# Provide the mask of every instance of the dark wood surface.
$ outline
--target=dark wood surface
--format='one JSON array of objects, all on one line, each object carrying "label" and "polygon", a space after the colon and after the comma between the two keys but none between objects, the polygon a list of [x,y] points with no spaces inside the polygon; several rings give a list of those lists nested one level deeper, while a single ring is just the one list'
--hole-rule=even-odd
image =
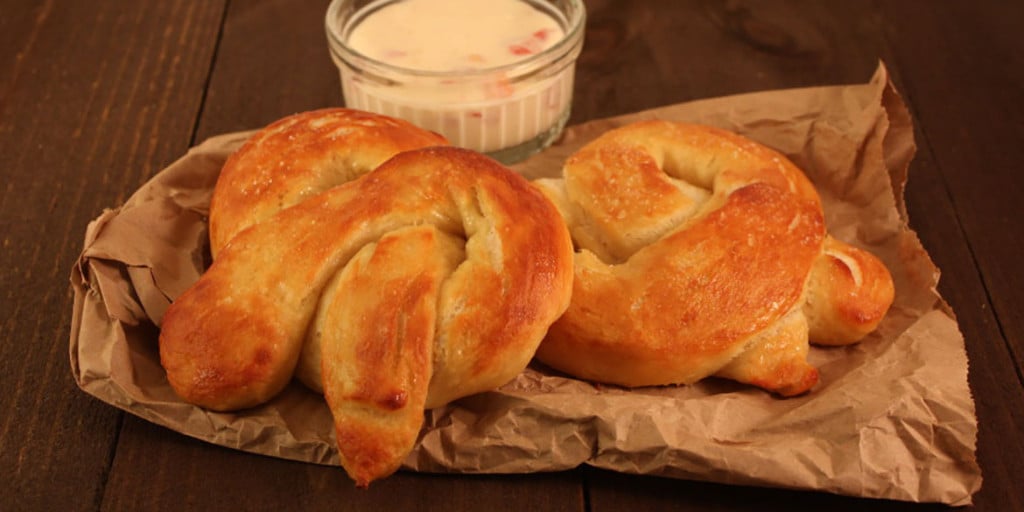
[{"label": "dark wood surface", "polygon": [[[0,510],[376,510],[421,509],[472,510],[932,510],[942,506],[861,500],[808,492],[747,488],[623,475],[586,468],[561,473],[514,476],[423,475],[404,472],[357,492],[339,469],[272,459],[205,444],[125,414],[78,391],[70,374],[67,355],[72,301],[68,278],[88,222],[107,208],[117,206],[152,175],[209,135],[258,127],[292,112],[342,103],[338,79],[326,49],[321,23],[327,0],[0,1],[0,498]],[[939,290],[956,312],[966,343],[979,424],[978,457],[985,479],[973,510],[1024,510],[1024,376],[1024,274],[1016,270],[1024,244],[1021,198],[1024,194],[1024,2],[907,0],[832,2],[805,0],[588,0],[587,39],[578,67],[572,123],[688,100],[766,89],[865,82],[883,59],[914,117],[918,147],[906,193],[911,224],[943,273]]]}]

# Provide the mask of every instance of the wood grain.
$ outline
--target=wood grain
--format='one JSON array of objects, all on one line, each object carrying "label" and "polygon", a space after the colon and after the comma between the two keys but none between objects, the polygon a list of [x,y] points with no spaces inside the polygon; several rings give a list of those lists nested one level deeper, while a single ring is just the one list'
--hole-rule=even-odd
[{"label": "wood grain", "polygon": [[[173,510],[208,504],[212,510],[231,505],[243,509],[273,509],[334,510],[341,504],[352,509],[413,510],[434,508],[443,503],[462,509],[513,510],[578,510],[583,507],[580,476],[569,473],[550,478],[533,476],[509,477],[434,476],[400,473],[373,485],[366,493],[356,489],[341,468],[312,466],[241,453],[182,439],[180,435],[127,418],[119,442],[103,509],[120,510]],[[258,128],[285,115],[300,111],[341,104],[340,82],[326,49],[326,38],[321,28],[326,3],[320,1],[254,1],[229,4],[206,99],[196,133],[196,142],[220,133]],[[137,467],[158,464],[153,474],[138,474]],[[152,490],[141,497],[134,494],[141,485]]]},{"label": "wood grain", "polygon": [[667,510],[761,512],[823,511],[838,512],[858,512],[868,510],[875,512],[902,511],[911,510],[918,512],[949,510],[947,506],[936,504],[910,504],[903,502],[845,497],[825,493],[712,484],[624,474],[593,470],[588,475],[592,512],[613,512],[625,510],[642,510],[646,511]]},{"label": "wood grain", "polygon": [[497,511],[542,510],[581,510],[582,494],[578,476],[573,474],[480,476],[464,475],[435,475],[400,472],[373,484],[366,490],[357,489],[340,467],[312,465],[255,455],[216,446],[188,438],[132,417],[127,417],[102,509],[107,510],[296,510],[312,511],[321,510],[489,510]]},{"label": "wood grain", "polygon": [[879,32],[863,2],[850,4],[807,1],[758,2],[751,0],[655,0],[637,3],[623,0],[596,0],[588,2],[588,24],[583,53],[578,63],[572,122],[611,116],[690,100],[780,88],[867,82],[881,58]]},{"label": "wood grain", "polygon": [[[864,500],[807,492],[729,486],[625,475],[590,469],[542,475],[464,476],[402,473],[357,492],[340,469],[261,457],[203,443],[124,414],[77,391],[67,367],[71,298],[67,280],[88,222],[105,208],[119,205],[150,176],[200,141],[217,133],[256,128],[291,112],[342,104],[338,78],[326,48],[322,20],[327,0],[170,0],[143,3],[118,0],[79,2],[0,0],[0,365],[0,510],[344,509],[483,510],[933,510],[940,506]],[[1018,484],[1024,469],[1024,311],[1024,274],[1015,271],[1024,237],[1020,203],[1024,179],[1018,169],[1024,155],[1024,39],[1019,35],[1024,3],[992,0],[935,3],[923,0],[824,2],[813,0],[586,0],[589,15],[584,51],[579,60],[571,123],[695,99],[777,88],[864,82],[883,59],[914,115],[919,146],[906,192],[911,224],[944,274],[938,288],[957,314],[966,342],[980,427],[978,455],[986,480],[972,510],[1024,510],[1024,493]]]},{"label": "wood grain", "polygon": [[67,367],[71,299],[67,276],[81,246],[86,224],[105,207],[117,205],[155,171],[187,149],[221,17],[217,2],[162,2],[148,6],[133,2],[53,2],[3,4],[0,57],[6,64],[0,76],[0,165],[3,175],[0,206],[3,247],[0,260],[0,374],[3,380],[0,402],[0,503],[27,510],[95,510],[102,494],[122,414],[78,391]]},{"label": "wood grain", "polygon": [[[946,276],[939,289],[956,310],[970,310],[959,318],[972,364],[970,382],[976,397],[981,425],[979,456],[987,481],[976,499],[979,511],[1011,503],[1021,509],[1020,495],[1011,479],[1024,471],[1020,435],[1010,439],[993,438],[995,432],[1019,431],[1024,422],[1024,396],[1019,379],[1019,350],[1005,340],[1021,340],[1007,330],[1005,339],[998,319],[993,315],[991,297],[1011,297],[1022,288],[998,269],[1014,269],[1010,254],[1019,251],[1021,233],[1009,238],[988,219],[1010,219],[1019,182],[1003,185],[992,180],[1015,174],[1007,171],[988,174],[986,186],[972,185],[979,167],[989,160],[988,153],[967,151],[949,139],[951,130],[966,138],[975,111],[966,107],[961,118],[948,118],[951,93],[941,94],[929,77],[969,73],[969,60],[980,50],[968,41],[982,39],[987,30],[1002,33],[993,20],[974,20],[972,33],[943,25],[958,20],[958,14],[903,2],[885,3],[893,12],[881,12],[868,3],[774,2],[705,2],[701,19],[685,22],[698,35],[682,35],[684,22],[670,17],[657,18],[655,23],[676,24],[673,28],[650,27],[650,33],[662,39],[656,46],[664,49],[662,76],[676,76],[686,65],[672,49],[700,44],[719,49],[712,63],[691,79],[701,89],[741,92],[752,83],[767,89],[801,86],[808,83],[858,82],[864,79],[842,74],[861,69],[867,70],[884,57],[919,121],[918,136],[922,149],[912,167],[907,194],[912,224]],[[694,483],[679,485],[598,472],[590,476],[588,486],[594,510],[614,510],[626,504],[643,504],[644,510],[668,510],[683,502],[707,501],[709,511],[717,508],[701,492],[719,494],[721,487]],[[795,502],[813,508],[859,509],[866,504],[827,496],[742,488],[720,510],[764,508],[766,503]],[[1009,92],[986,97],[994,82],[1011,89],[1021,81],[996,81],[995,75],[976,80],[965,105],[991,104],[993,111],[982,119],[991,120]],[[999,278],[996,292],[987,289],[993,280],[981,281],[967,237],[973,226],[987,256],[996,254],[996,244],[1006,255],[989,263]],[[962,49],[962,60],[949,63],[950,55],[927,50],[939,38],[957,38],[950,42]],[[990,209],[986,215],[974,213],[959,221],[958,199],[969,207]],[[933,125],[921,122],[924,108],[938,120],[935,129],[942,140],[937,147],[932,140]],[[1015,156],[1021,149],[1020,144],[989,150]],[[974,73],[991,74],[997,67],[982,62]],[[951,165],[936,169],[935,158],[956,159]],[[1005,220],[1001,227],[1020,230],[1021,222]],[[919,100],[916,85],[936,97]],[[1020,123],[1004,130],[1010,134],[1019,133]],[[1008,318],[1020,312],[1006,303]],[[999,198],[979,196],[1000,189]],[[919,23],[924,11],[935,18]],[[928,28],[936,32],[914,33],[914,29]],[[970,223],[974,217],[976,224],[959,227],[958,222]],[[978,261],[983,275],[987,264]],[[871,508],[891,506],[881,502]]]},{"label": "wood grain", "polygon": [[323,22],[327,2],[319,0],[288,1],[261,1],[231,2],[224,24],[223,31],[218,47],[216,66],[212,69],[206,102],[196,133],[196,143],[215,134],[260,128],[279,118],[298,112],[343,104],[339,77],[328,52]]},{"label": "wood grain", "polygon": [[[1024,474],[1024,381],[1020,375],[1024,352],[1024,276],[1016,270],[1024,242],[1020,197],[1024,192],[1024,180],[1019,171],[1024,155],[1024,106],[1021,102],[1024,65],[1019,40],[1012,32],[1024,17],[1024,4],[1005,4],[1001,12],[955,5],[936,11],[924,2],[882,3],[886,34],[904,76],[904,86],[918,124],[921,150],[911,175],[911,191],[919,192],[908,197],[911,221],[943,273],[939,289],[957,313],[971,365],[969,380],[975,396],[979,426],[978,456],[986,481],[975,499],[979,510],[1023,510],[1024,499],[1019,490],[1020,475]],[[941,40],[942,51],[933,49]]]},{"label": "wood grain", "polygon": [[[1024,4],[1015,1],[1000,13],[954,5],[938,14],[921,2],[885,3],[886,19],[894,21],[917,15],[924,23],[907,24],[889,23],[888,32],[901,67],[915,67],[914,80],[907,80],[906,91],[914,99],[915,113],[933,150],[937,169],[943,177],[975,258],[1015,363],[1019,369],[1024,361],[1024,311],[1019,307],[1024,301],[1024,274],[1014,270],[1021,250],[1024,227],[1019,221],[1022,210],[1019,198],[1024,194],[1024,176],[1019,171],[1024,155],[1024,125],[1018,121],[1024,117],[1024,53],[1011,50],[1019,38],[1012,32],[1024,18]],[[930,51],[930,45],[941,39],[947,49],[941,52]]]}]

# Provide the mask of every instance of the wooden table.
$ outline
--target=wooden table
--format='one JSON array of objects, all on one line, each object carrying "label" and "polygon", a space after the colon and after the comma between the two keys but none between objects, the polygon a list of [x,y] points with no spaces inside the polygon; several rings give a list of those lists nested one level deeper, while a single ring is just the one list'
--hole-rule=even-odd
[{"label": "wooden table", "polygon": [[[105,208],[117,206],[152,175],[209,135],[258,127],[289,113],[342,103],[337,74],[328,56],[321,23],[327,0],[1,1],[0,6],[0,269],[0,510],[440,509],[453,510],[763,510],[767,509],[916,510],[942,507],[862,500],[807,492],[746,488],[624,475],[585,468],[567,472],[519,476],[472,476],[399,473],[365,491],[355,490],[341,470],[252,455],[199,442],[128,415],[77,390],[69,371],[67,354],[72,295],[67,281],[87,224]],[[588,0],[587,37],[578,69],[571,123],[695,99],[777,88],[866,82],[882,58],[914,115],[918,148],[906,193],[911,224],[943,273],[940,291],[955,310],[966,341],[980,430],[977,455],[986,480],[975,500],[977,510],[1024,510],[1024,323],[1024,273],[1017,271],[1024,238],[1021,198],[1024,194],[1024,6],[1023,2],[743,0]]]}]

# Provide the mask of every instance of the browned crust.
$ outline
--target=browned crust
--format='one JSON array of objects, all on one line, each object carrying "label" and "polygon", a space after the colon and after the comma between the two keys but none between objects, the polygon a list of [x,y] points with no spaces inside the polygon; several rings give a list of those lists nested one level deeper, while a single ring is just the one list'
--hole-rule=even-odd
[{"label": "browned crust", "polygon": [[361,111],[342,108],[331,108],[300,113],[277,120],[255,134],[237,151],[231,155],[223,167],[212,196],[209,216],[211,251],[215,257],[223,246],[238,232],[271,216],[278,211],[334,186],[350,181],[368,172],[401,151],[448,144],[444,137],[417,127],[403,120]]},{"label": "browned crust", "polygon": [[[435,271],[392,276],[396,301],[381,301],[366,315],[401,323],[403,327],[374,333],[377,323],[341,322],[339,329],[353,330],[354,355],[341,361],[322,346],[323,365],[356,378],[326,379],[325,393],[335,416],[344,464],[361,485],[394,471],[411,448],[422,421],[422,409],[501,385],[519,373],[530,360],[548,327],[567,308],[572,284],[572,247],[568,231],[553,205],[520,176],[488,158],[461,148],[435,147],[400,153],[364,177],[318,194],[238,233],[199,282],[170,306],[160,339],[161,358],[174,389],[186,400],[209,408],[228,409],[256,405],[275,395],[289,380],[308,331],[318,318],[318,302],[327,286],[359,252],[412,227],[428,228],[438,236],[464,244],[455,251],[460,259],[442,282]],[[388,264],[409,270],[411,256],[407,255]],[[436,304],[436,315],[414,305]],[[433,345],[427,350],[421,343],[428,338]]]},{"label": "browned crust", "polygon": [[809,278],[808,299],[803,309],[810,320],[810,337],[816,343],[826,345],[842,345],[854,343],[873,331],[883,319],[895,296],[895,288],[891,276],[881,260],[865,251],[828,237],[822,256],[818,259]]},{"label": "browned crust", "polygon": [[[809,324],[800,312],[807,296],[812,268],[821,267],[826,236],[820,201],[809,180],[782,155],[741,136],[716,128],[654,120],[635,123],[606,133],[567,159],[562,185],[544,184],[559,201],[581,250],[577,255],[572,304],[538,350],[538,358],[555,368],[586,379],[630,386],[691,383],[717,373],[788,396],[805,392],[817,382],[818,372],[806,362]],[[829,321],[860,322],[873,329],[892,301],[885,293],[849,292],[851,284],[834,271],[819,271],[833,287],[821,292],[844,300],[827,301]],[[870,265],[875,280],[889,279],[883,265]]]}]

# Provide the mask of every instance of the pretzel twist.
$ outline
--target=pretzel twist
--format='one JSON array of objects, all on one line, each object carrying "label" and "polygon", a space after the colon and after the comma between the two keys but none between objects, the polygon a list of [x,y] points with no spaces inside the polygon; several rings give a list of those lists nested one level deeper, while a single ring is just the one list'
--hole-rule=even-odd
[{"label": "pretzel twist", "polygon": [[214,257],[238,233],[250,225],[263,221],[281,210],[328,189],[355,179],[375,168],[399,152],[431,146],[449,145],[441,135],[417,127],[403,120],[356,110],[341,108],[331,108],[300,113],[277,120],[255,134],[225,162],[211,198],[209,222],[211,252]]},{"label": "pretzel twist", "polygon": [[173,389],[187,401],[214,410],[232,410],[258,405],[275,396],[292,378],[303,347],[321,362],[312,379],[320,382],[333,415],[342,465],[361,487],[396,470],[415,445],[425,409],[504,384],[525,368],[550,324],[567,308],[571,290],[572,240],[555,207],[521,177],[480,154],[447,146],[401,152],[361,178],[312,196],[239,232],[225,245],[203,277],[172,304],[164,317],[160,339],[161,360]]},{"label": "pretzel twist", "polygon": [[536,357],[548,365],[581,378],[630,386],[686,384],[714,375],[749,383],[788,396],[806,392],[818,381],[817,370],[807,363],[808,339],[824,345],[854,343],[875,328],[893,300],[893,283],[884,265],[872,255],[827,236],[819,197],[803,173],[783,156],[739,135],[708,127],[649,120],[609,131],[568,158],[561,179],[537,181],[537,186],[558,205],[577,246],[573,299],[567,313],[554,325]]}]

